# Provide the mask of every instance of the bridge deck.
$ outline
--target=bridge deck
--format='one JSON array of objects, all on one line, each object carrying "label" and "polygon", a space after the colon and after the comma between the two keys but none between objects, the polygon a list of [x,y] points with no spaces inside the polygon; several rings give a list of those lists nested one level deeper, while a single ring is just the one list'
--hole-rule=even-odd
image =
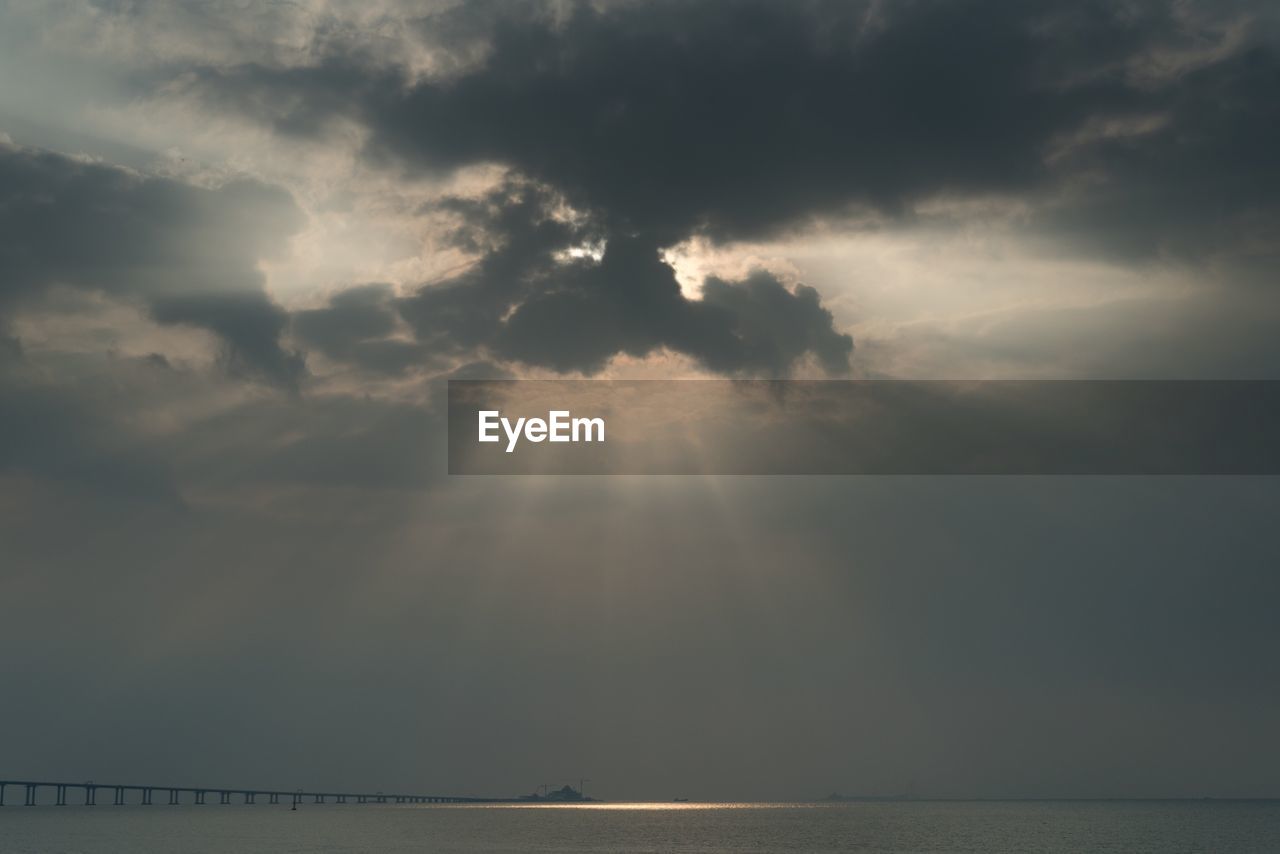
[{"label": "bridge deck", "polygon": [[167,794],[169,805],[180,805],[182,794],[191,795],[190,802],[197,805],[205,804],[207,795],[217,795],[221,804],[230,804],[232,797],[240,797],[245,804],[255,804],[258,797],[266,797],[271,804],[278,804],[283,797],[295,805],[306,800],[316,803],[375,803],[417,804],[432,803],[503,803],[513,800],[449,795],[435,795],[411,793],[359,792],[331,790],[291,790],[213,786],[181,786],[165,785],[29,780],[0,780],[0,806],[5,806],[5,792],[8,787],[23,787],[24,805],[35,806],[42,791],[53,791],[55,805],[66,805],[68,789],[83,791],[85,805],[96,805],[98,791],[110,791],[113,796],[112,805],[125,805],[125,793],[140,793],[139,805],[152,805],[155,791]]}]

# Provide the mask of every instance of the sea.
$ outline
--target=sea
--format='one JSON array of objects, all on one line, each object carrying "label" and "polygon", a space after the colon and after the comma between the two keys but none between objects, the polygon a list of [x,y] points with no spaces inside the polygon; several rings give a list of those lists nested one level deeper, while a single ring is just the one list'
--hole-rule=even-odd
[{"label": "sea", "polygon": [[1280,852],[1280,801],[1045,801],[778,803],[711,803],[539,805],[302,805],[294,812],[286,806],[253,805],[7,806],[0,808],[0,851],[4,854],[242,854],[294,852],[596,852],[616,854],[647,852],[873,852],[883,854],[1116,852],[1126,854],[1251,854]]}]

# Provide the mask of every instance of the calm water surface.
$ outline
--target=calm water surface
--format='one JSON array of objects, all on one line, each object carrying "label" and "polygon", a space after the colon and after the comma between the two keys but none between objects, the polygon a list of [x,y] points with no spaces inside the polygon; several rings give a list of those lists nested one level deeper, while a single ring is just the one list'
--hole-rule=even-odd
[{"label": "calm water surface", "polygon": [[778,804],[692,804],[561,806],[410,806],[304,805],[294,812],[285,807],[249,806],[3,807],[0,811],[0,851],[4,854],[97,854],[104,851],[137,854],[252,854],[256,852],[584,852],[880,852],[898,854],[913,852],[1124,852],[1130,854],[1209,851],[1215,854],[1280,853],[1280,802],[1217,802],[1045,802]]}]

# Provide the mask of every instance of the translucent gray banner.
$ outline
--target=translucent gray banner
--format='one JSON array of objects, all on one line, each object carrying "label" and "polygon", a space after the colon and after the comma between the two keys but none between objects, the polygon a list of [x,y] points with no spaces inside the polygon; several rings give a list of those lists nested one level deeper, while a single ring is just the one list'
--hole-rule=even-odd
[{"label": "translucent gray banner", "polygon": [[1271,475],[1280,473],[1280,381],[977,381],[532,380],[449,382],[449,470],[451,474],[714,474]]}]

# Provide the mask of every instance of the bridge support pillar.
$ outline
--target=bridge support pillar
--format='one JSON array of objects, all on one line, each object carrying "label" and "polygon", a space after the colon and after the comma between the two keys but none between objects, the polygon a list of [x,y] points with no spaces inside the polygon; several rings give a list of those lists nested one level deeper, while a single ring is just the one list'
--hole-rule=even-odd
[{"label": "bridge support pillar", "polygon": [[61,806],[66,805],[66,785],[59,784],[56,788],[56,805]]},{"label": "bridge support pillar", "polygon": [[144,787],[142,791],[143,792],[142,799],[142,805],[152,805],[152,797],[153,789]]},{"label": "bridge support pillar", "polygon": [[367,803],[365,795],[357,795],[357,804],[363,804]]},{"label": "bridge support pillar", "polygon": [[338,795],[336,798],[336,803],[343,804],[347,803],[345,795]]},{"label": "bridge support pillar", "polygon": [[301,795],[295,793],[292,797],[292,806],[295,808],[301,801]]},{"label": "bridge support pillar", "polygon": [[251,792],[244,792],[244,803],[250,805],[255,803],[255,794]]},{"label": "bridge support pillar", "polygon": [[196,790],[194,798],[194,803],[197,805],[205,805],[205,797],[206,793],[202,790]]},{"label": "bridge support pillar", "polygon": [[220,804],[230,804],[230,791],[222,791],[219,793],[220,797]]},{"label": "bridge support pillar", "polygon": [[113,805],[124,805],[124,789],[121,787],[115,787]]},{"label": "bridge support pillar", "polygon": [[0,783],[0,807],[4,806],[4,802],[5,784]]},{"label": "bridge support pillar", "polygon": [[85,806],[92,806],[96,805],[96,786],[86,785],[85,788]]},{"label": "bridge support pillar", "polygon": [[273,804],[278,804],[278,793],[269,793],[269,803],[275,805]]},{"label": "bridge support pillar", "polygon": [[36,805],[36,794],[37,786],[33,784],[26,784],[26,789],[25,806],[32,806]]},{"label": "bridge support pillar", "polygon": [[169,805],[179,805],[179,795],[178,790],[174,789],[169,789]]}]

